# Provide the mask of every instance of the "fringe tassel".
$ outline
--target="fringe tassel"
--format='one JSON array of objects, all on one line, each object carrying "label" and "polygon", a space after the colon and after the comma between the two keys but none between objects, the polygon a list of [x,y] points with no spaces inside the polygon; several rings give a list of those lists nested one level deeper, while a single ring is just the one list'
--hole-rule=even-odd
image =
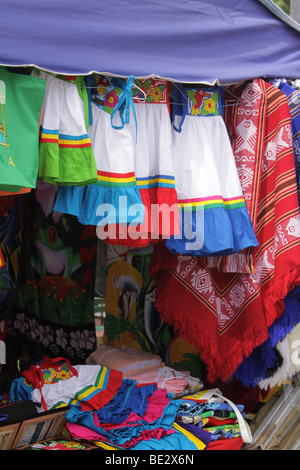
[{"label": "fringe tassel", "polygon": [[207,367],[207,378],[210,382],[214,382],[219,376],[224,382],[233,374],[246,357],[250,355],[254,348],[260,345],[267,340],[268,334],[268,330],[260,325],[255,326],[243,336],[237,338],[234,347],[230,353],[225,358],[224,351],[219,350],[217,342],[217,325],[216,328],[216,342],[209,341],[204,329],[200,330],[198,325],[205,324],[205,319],[202,318],[196,321],[180,306],[175,304],[172,300],[172,296],[166,295],[165,288],[160,290],[159,287],[156,294],[155,307],[161,315],[162,319],[173,327],[177,333],[181,335],[187,341],[198,351],[203,361]]},{"label": "fringe tassel", "polygon": [[210,257],[206,258],[206,267],[211,268],[216,268],[219,272],[230,273],[240,273],[251,274],[255,272],[253,261],[253,255],[244,253],[235,253],[235,254],[224,256],[226,257]]},{"label": "fringe tassel", "polygon": [[284,312],[285,307],[284,300],[287,294],[294,289],[295,286],[300,284],[300,265],[285,272],[282,276],[278,277],[270,282],[268,290],[263,294],[265,308],[265,312],[267,325],[269,327],[273,324],[275,320],[281,316]]}]

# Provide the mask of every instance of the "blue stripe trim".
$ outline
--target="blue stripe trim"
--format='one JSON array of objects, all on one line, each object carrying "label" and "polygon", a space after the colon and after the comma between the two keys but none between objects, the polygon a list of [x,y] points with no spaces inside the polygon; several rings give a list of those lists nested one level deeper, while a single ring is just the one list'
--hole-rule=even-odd
[{"label": "blue stripe trim", "polygon": [[161,187],[174,189],[175,187],[175,185],[174,184],[160,183],[153,183],[146,185],[142,185],[138,184],[138,189],[143,189],[152,188]]},{"label": "blue stripe trim", "polygon": [[80,136],[75,136],[63,134],[59,134],[59,138],[63,140],[76,140],[89,139],[89,135],[88,134],[84,134]]},{"label": "blue stripe trim", "polygon": [[175,178],[173,176],[167,175],[161,175],[160,174],[153,176],[136,178],[137,181],[145,181],[154,179],[158,178],[165,179],[169,179],[175,181]]},{"label": "blue stripe trim", "polygon": [[58,129],[56,130],[52,130],[44,128],[41,125],[40,128],[41,132],[45,133],[46,134],[57,135],[59,134],[59,130]]},{"label": "blue stripe trim", "polygon": [[89,139],[89,135],[88,134],[84,134],[79,136],[76,136],[64,134],[59,134],[59,129],[55,130],[43,128],[41,125],[40,130],[43,132],[41,133],[52,135],[59,135],[59,138],[63,140],[76,140]]}]

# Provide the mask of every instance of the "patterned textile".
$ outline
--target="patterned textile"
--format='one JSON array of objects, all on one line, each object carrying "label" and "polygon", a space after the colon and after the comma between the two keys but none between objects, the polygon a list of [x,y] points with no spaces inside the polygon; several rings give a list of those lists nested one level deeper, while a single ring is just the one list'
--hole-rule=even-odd
[{"label": "patterned textile", "polygon": [[75,373],[65,379],[54,382],[45,383],[40,386],[34,385],[34,389],[30,397],[36,404],[41,403],[41,408],[37,404],[38,411],[45,411],[71,405],[80,410],[86,411],[97,410],[106,405],[115,395],[118,391],[122,383],[122,375],[120,372],[108,369],[100,366],[77,365],[73,367]]},{"label": "patterned textile", "polygon": [[[182,403],[178,411],[177,419],[184,422],[197,422],[204,418],[207,418],[211,416],[217,416],[220,418],[232,418],[236,415],[233,412],[232,408],[229,404],[220,402],[212,402],[198,403],[190,399],[182,398]],[[242,413],[244,409],[243,405],[235,405]],[[200,418],[198,419],[188,420],[182,419],[186,417],[193,418]]]},{"label": "patterned textile", "polygon": [[33,361],[38,361],[45,355],[52,357],[62,356],[74,363],[83,363],[96,345],[96,337],[93,305],[95,261],[97,246],[97,239],[94,228],[81,226],[75,217],[52,212],[57,188],[47,183],[38,182],[36,190],[24,196],[24,205],[22,225],[22,244],[14,309],[7,332],[7,340],[17,354],[22,355],[25,344]]},{"label": "patterned textile", "polygon": [[207,428],[207,430],[211,435],[211,440],[213,441],[221,439],[230,439],[237,438],[241,437],[241,435],[238,425],[225,425],[223,426],[218,426]]},{"label": "patterned textile", "polygon": [[[189,371],[191,376],[201,379],[202,373],[201,369],[202,363],[197,352],[193,346],[183,338],[180,333],[174,333],[173,328],[161,319],[159,314],[154,307],[154,302],[156,290],[156,285],[149,276],[149,268],[153,250],[152,246],[142,249],[132,249],[106,244],[106,281],[105,304],[106,316],[103,343],[110,346],[119,347],[123,345],[159,356],[165,364],[179,371]],[[131,288],[126,293],[124,288],[127,284]]]},{"label": "patterned textile", "polygon": [[10,316],[15,296],[16,281],[18,273],[21,239],[20,226],[22,205],[20,197],[9,195],[0,197],[0,340],[5,341]]},{"label": "patterned textile", "polygon": [[[197,258],[168,255],[163,244],[155,245],[151,269],[152,276],[158,281],[155,306],[164,320],[170,324],[199,351],[201,358],[207,365],[209,382],[219,378],[226,380],[253,350],[268,338],[268,329],[284,312],[284,298],[295,285],[300,273],[299,213],[291,132],[291,117],[286,97],[282,92],[259,78],[245,86],[240,95],[240,99],[232,113],[233,128],[236,132],[233,144],[237,163],[240,157],[240,178],[246,180],[249,174],[249,186],[245,198],[259,244],[256,248],[217,260],[218,265],[223,267],[225,272],[219,272],[209,266],[209,259],[205,267]],[[246,134],[247,129],[251,131],[251,136]],[[248,186],[244,180],[243,190]]]},{"label": "patterned textile", "polygon": [[294,153],[296,172],[297,185],[299,204],[300,206],[300,89],[295,89],[290,85],[283,81],[279,81],[278,88],[287,95],[288,103],[290,108],[292,121],[292,132]]}]

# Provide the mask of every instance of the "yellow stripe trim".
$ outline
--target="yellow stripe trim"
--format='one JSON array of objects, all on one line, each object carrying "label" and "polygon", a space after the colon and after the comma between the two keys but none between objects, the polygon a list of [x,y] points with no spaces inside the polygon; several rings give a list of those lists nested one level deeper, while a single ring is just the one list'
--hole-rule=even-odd
[{"label": "yellow stripe trim", "polygon": [[53,140],[58,140],[58,135],[48,134],[46,134],[42,133],[41,136],[41,138],[49,139],[50,141],[50,139]]},{"label": "yellow stripe trim", "polygon": [[77,397],[79,401],[83,401],[83,399],[98,390],[103,388],[103,384],[105,380],[107,372],[107,368],[106,367],[102,367],[102,370],[98,376],[96,380],[96,384],[92,386],[89,387],[86,391],[81,393],[77,395]]},{"label": "yellow stripe trim", "polygon": [[107,372],[107,368],[103,366],[102,365],[102,369],[99,380],[98,381],[97,386],[101,388],[103,387],[103,385]]},{"label": "yellow stripe trim", "polygon": [[141,185],[152,184],[157,182],[161,182],[169,184],[174,184],[175,186],[174,180],[166,179],[157,178],[153,179],[143,180],[138,180],[137,183],[137,185]]},{"label": "yellow stripe trim", "polygon": [[71,140],[59,139],[59,143],[69,145],[78,145],[87,144],[85,143],[90,144],[90,139],[75,140]]},{"label": "yellow stripe trim", "polygon": [[183,207],[194,206],[206,205],[211,204],[218,203],[222,203],[225,205],[235,204],[237,203],[244,202],[244,199],[240,199],[225,201],[222,199],[211,199],[213,200],[201,201],[190,203],[179,203],[179,206]]},{"label": "yellow stripe trim", "polygon": [[195,444],[198,449],[199,450],[203,450],[207,447],[206,446],[201,440],[191,433],[186,430],[180,426],[175,422],[174,421],[173,428],[175,429],[182,433],[184,435],[191,441]]},{"label": "yellow stripe trim", "polygon": [[100,441],[92,441],[94,445],[95,445],[104,449],[109,450],[121,450],[118,448],[113,446]]},{"label": "yellow stripe trim", "polygon": [[84,398],[88,396],[96,390],[97,390],[98,387],[92,386],[88,388],[84,393],[80,393],[78,396],[77,394],[79,401],[83,401]]},{"label": "yellow stripe trim", "polygon": [[133,182],[135,181],[135,177],[125,178],[121,178],[106,177],[99,175],[98,176],[98,180],[112,182],[118,182],[116,183],[125,182]]}]

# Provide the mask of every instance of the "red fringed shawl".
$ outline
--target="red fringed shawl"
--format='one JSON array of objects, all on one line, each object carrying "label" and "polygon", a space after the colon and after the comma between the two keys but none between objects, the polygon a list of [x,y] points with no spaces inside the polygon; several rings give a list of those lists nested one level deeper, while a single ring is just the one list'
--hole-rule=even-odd
[{"label": "red fringed shawl", "polygon": [[250,216],[259,242],[259,246],[229,257],[204,259],[199,258],[171,255],[161,242],[155,247],[151,269],[152,277],[157,280],[156,307],[165,321],[170,324],[189,342],[198,350],[208,369],[208,380],[213,381],[219,377],[225,381],[254,349],[268,339],[268,327],[284,312],[284,297],[294,286],[300,274],[300,221],[291,130],[291,117],[286,97],[281,91],[259,78],[246,85],[235,108],[231,109],[231,119],[235,133],[233,141],[234,154]]}]

